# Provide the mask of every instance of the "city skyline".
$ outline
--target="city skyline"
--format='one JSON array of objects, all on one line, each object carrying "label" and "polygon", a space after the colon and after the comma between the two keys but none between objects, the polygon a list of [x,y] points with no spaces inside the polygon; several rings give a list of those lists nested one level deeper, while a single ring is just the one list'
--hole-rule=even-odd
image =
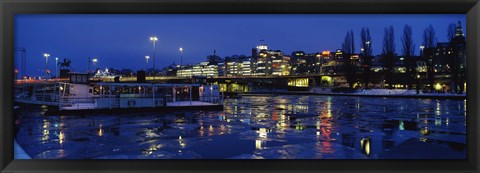
[{"label": "city skyline", "polygon": [[[43,76],[45,65],[44,53],[51,54],[48,66],[50,70],[55,69],[55,58],[72,60],[72,66],[74,71],[82,72],[87,70],[89,57],[98,59],[96,66],[100,68],[129,68],[134,70],[146,68],[145,56],[152,56],[152,42],[148,39],[153,36],[159,37],[156,47],[156,68],[160,69],[174,62],[179,65],[183,55],[183,64],[191,64],[205,61],[207,55],[211,55],[214,51],[221,57],[236,55],[250,55],[250,51],[263,40],[272,50],[281,50],[287,55],[294,51],[300,50],[309,53],[340,49],[346,32],[352,29],[354,33],[356,52],[360,52],[360,28],[365,27],[369,28],[372,35],[372,42],[373,54],[381,54],[383,34],[383,29],[388,26],[393,25],[395,29],[396,52],[401,54],[401,33],[405,24],[411,25],[413,30],[413,37],[417,56],[422,40],[423,30],[430,24],[435,28],[437,42],[447,42],[447,28],[450,23],[462,22],[462,26],[465,30],[465,15],[457,15],[307,15],[20,15],[16,17],[15,47],[27,48],[27,75]],[[180,47],[184,49],[181,56]],[[153,66],[150,60],[149,67]]]}]

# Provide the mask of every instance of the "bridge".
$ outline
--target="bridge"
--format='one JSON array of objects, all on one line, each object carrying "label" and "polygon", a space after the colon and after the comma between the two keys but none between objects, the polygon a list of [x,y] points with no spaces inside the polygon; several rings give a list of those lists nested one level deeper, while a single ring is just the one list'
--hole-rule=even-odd
[{"label": "bridge", "polygon": [[[167,76],[146,76],[145,79],[147,81],[153,82],[157,81],[161,82],[162,81],[175,81],[188,80],[200,78],[205,78],[209,80],[237,80],[246,79],[250,80],[255,79],[263,79],[261,80],[270,79],[284,79],[307,78],[320,78],[323,76],[335,77],[338,76],[343,76],[343,74],[338,74],[334,73],[336,74],[314,74],[298,75],[292,76],[294,75],[288,75],[280,76],[276,75],[258,76],[254,75],[244,76],[223,76],[201,77],[189,77]],[[136,82],[137,80],[137,76],[121,76],[123,77],[119,77],[118,82]],[[97,80],[107,82],[115,82],[115,78],[111,76],[107,76],[109,77],[94,77],[90,79],[93,80]]]},{"label": "bridge", "polygon": [[[305,90],[312,86],[314,86],[324,82],[322,78],[326,76],[330,86],[333,81],[337,82],[341,80],[331,80],[335,77],[342,77],[344,74],[308,74],[304,75],[295,75],[279,76],[275,75],[259,76],[224,76],[202,77],[188,77],[166,76],[145,76],[145,82],[150,83],[214,83],[220,85],[228,92],[242,91],[244,92],[253,89],[283,88],[284,89]],[[17,80],[15,86],[17,90],[24,87],[39,85],[52,84],[62,82],[68,82],[70,78],[61,78],[57,79],[36,79],[25,79]],[[138,81],[137,76],[104,76],[102,77],[91,77],[89,81],[108,82],[130,83]]]}]

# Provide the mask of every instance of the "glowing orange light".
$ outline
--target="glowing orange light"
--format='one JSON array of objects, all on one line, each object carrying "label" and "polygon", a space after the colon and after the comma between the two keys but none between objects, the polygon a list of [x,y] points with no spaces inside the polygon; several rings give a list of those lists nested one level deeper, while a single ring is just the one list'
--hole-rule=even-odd
[{"label": "glowing orange light", "polygon": [[330,55],[330,51],[323,51],[322,54],[322,56],[329,56]]}]

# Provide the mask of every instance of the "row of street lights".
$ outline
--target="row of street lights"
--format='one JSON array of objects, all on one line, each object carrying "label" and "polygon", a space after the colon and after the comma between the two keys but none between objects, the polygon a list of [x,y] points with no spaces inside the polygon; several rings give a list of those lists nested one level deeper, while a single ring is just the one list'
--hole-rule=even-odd
[{"label": "row of street lights", "polygon": [[[155,72],[156,66],[155,57],[156,43],[158,40],[159,39],[155,36],[152,36],[148,39],[150,39],[151,42],[152,40],[153,46],[153,69]],[[180,67],[184,66],[183,65],[183,52],[184,50],[181,46],[179,49],[181,56],[181,62]],[[150,58],[151,57],[147,55],[146,57],[145,55],[146,63],[147,69],[148,67],[148,63]]]},{"label": "row of street lights", "polygon": [[[48,53],[44,53],[43,55],[45,58],[45,77],[46,81],[48,77],[48,71],[49,73],[48,66],[48,59],[50,56],[50,54]],[[58,72],[58,57],[55,57],[55,65],[56,63],[55,73],[56,77],[58,75],[57,70]]]},{"label": "row of street lights", "polygon": [[[48,53],[44,53],[43,55],[45,58],[45,79],[49,78],[48,77],[49,70],[48,67],[48,59],[51,55]],[[55,58],[55,77],[58,78],[58,59],[60,58],[56,57]],[[92,63],[93,61],[94,70],[96,66],[96,64],[98,61],[98,59],[97,58],[93,58],[91,61]],[[90,57],[89,59],[89,63],[90,63]],[[89,72],[87,73],[90,73],[90,69]]]}]

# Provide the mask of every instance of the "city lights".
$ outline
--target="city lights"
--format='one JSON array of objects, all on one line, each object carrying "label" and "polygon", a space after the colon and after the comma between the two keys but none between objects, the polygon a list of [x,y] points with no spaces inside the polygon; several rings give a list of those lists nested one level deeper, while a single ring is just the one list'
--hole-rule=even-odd
[{"label": "city lights", "polygon": [[[70,50],[52,45],[32,49],[32,70],[39,76],[16,76],[14,97],[21,109],[15,108],[15,139],[36,157],[93,159],[244,159],[395,159],[408,156],[414,158],[421,156],[435,159],[441,155],[435,150],[444,149],[449,153],[445,157],[463,158],[466,152],[464,139],[466,122],[466,43],[461,26],[456,28],[456,41],[447,41],[443,27],[432,43],[427,43],[415,27],[411,46],[405,46],[405,33],[396,29],[405,23],[391,23],[395,30],[394,41],[388,38],[389,26],[384,30],[368,23],[362,28],[341,28],[341,34],[323,31],[332,27],[318,27],[309,39],[302,32],[316,23],[284,23],[277,26],[277,21],[263,21],[271,30],[263,30],[254,25],[257,32],[236,39],[229,34],[220,34],[221,29],[215,30],[222,38],[203,39],[204,32],[193,25],[176,30],[170,29],[187,22],[180,20],[174,23],[159,23],[164,27],[151,28],[150,24],[133,27],[132,31],[119,45],[128,45],[113,50],[109,42],[97,42],[106,46],[86,49],[84,54],[68,54]],[[52,55],[37,50],[49,50],[55,57],[55,81],[50,73],[48,58]],[[304,24],[301,30],[273,32],[272,28],[283,29],[295,24]],[[263,39],[255,43],[260,36],[270,39],[268,46]],[[14,66],[15,73],[23,72],[21,68]],[[235,25],[230,30],[246,28]],[[71,61],[61,56],[76,58]],[[45,58],[45,76],[42,62]],[[24,106],[37,103],[42,106]],[[151,29],[136,31],[135,28]],[[345,29],[350,30],[345,38]],[[156,53],[160,58],[156,64]],[[187,32],[192,27],[194,32]],[[186,60],[183,64],[184,52]]]}]

